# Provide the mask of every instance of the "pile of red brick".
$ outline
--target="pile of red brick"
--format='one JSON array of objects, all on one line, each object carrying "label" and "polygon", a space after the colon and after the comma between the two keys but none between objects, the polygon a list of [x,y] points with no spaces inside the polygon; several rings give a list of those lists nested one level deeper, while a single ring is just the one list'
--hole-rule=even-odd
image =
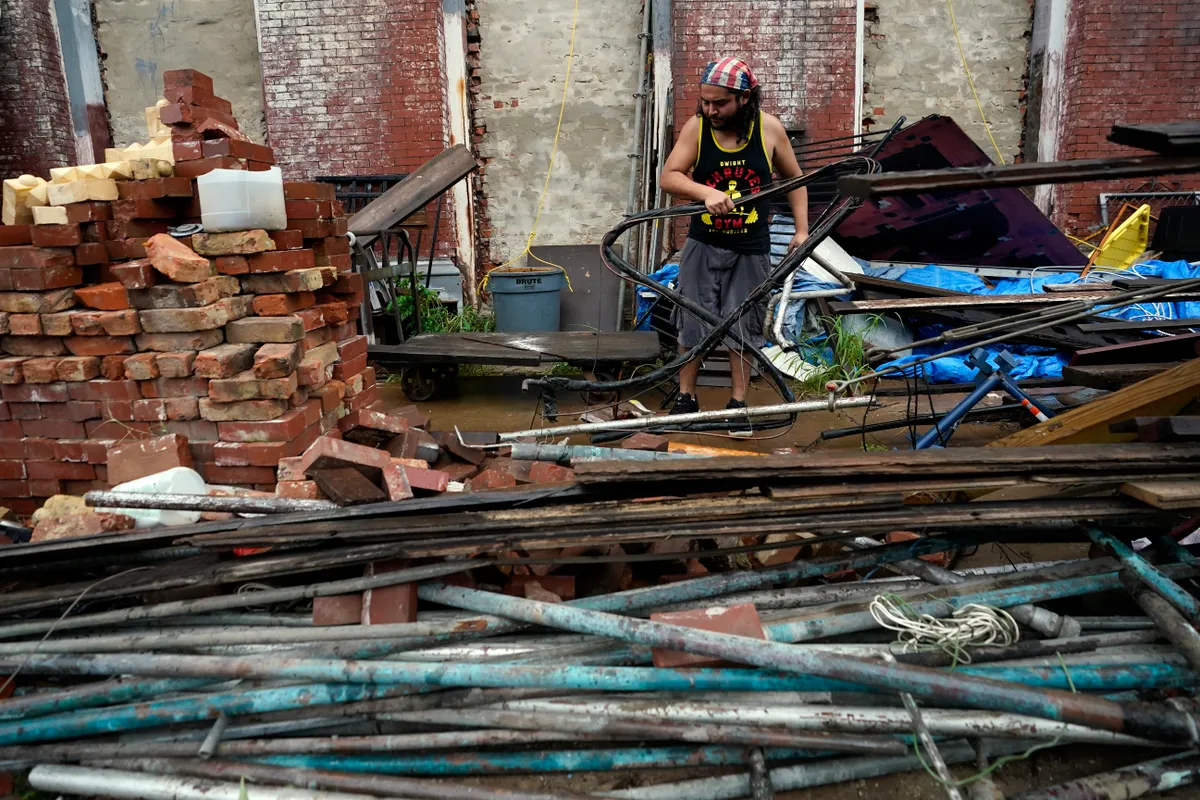
[{"label": "pile of red brick", "polygon": [[362,277],[351,273],[346,220],[329,184],[284,182],[288,229],[173,237],[168,229],[201,220],[195,178],[214,169],[268,169],[273,162],[272,149],[243,140],[225,102],[212,93],[211,80],[192,70],[166,73],[169,104],[160,108],[161,121],[171,126],[174,176],[117,181],[119,199],[65,204],[67,223],[0,226],[0,428],[0,504],[28,514],[47,496],[109,487],[108,449],[116,443],[166,434],[186,436],[194,468],[210,483],[274,491],[279,459],[302,455],[321,435],[339,437],[376,398],[375,377],[356,323],[363,294]]}]

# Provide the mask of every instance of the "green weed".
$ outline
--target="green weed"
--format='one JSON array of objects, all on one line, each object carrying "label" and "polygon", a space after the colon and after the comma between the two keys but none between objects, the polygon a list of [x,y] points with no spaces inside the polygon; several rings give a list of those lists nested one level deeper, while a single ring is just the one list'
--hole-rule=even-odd
[{"label": "green weed", "polygon": [[793,390],[803,396],[826,395],[826,384],[830,381],[841,381],[853,379],[870,370],[866,356],[866,344],[863,337],[865,333],[870,333],[882,320],[882,316],[874,315],[862,333],[848,330],[843,317],[828,318],[823,320],[824,326],[832,332],[823,343],[811,340],[800,344],[800,349],[818,369],[805,378],[791,382]]},{"label": "green weed", "polygon": [[[418,285],[420,318],[422,332],[432,333],[488,332],[495,331],[495,321],[493,317],[469,306],[456,313],[439,301],[437,293]],[[416,334],[413,312],[413,300],[410,287],[407,281],[398,281],[395,304],[398,304],[401,318],[404,322],[406,337]],[[392,312],[390,305],[387,311]]]},{"label": "green weed", "polygon": [[582,375],[583,371],[577,367],[565,362],[558,362],[553,365],[546,374],[552,377],[576,377]]}]

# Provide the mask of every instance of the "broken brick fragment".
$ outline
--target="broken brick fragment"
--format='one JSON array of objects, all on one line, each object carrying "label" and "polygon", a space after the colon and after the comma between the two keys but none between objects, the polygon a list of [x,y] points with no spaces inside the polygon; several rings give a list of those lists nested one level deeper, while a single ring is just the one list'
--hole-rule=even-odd
[{"label": "broken brick fragment", "polygon": [[[767,639],[757,610],[753,604],[745,603],[728,606],[718,606],[680,611],[651,613],[651,621],[701,630],[761,640]],[[723,665],[722,660],[710,656],[656,648],[652,648],[653,666],[661,668],[712,666]]]},{"label": "broken brick fragment", "polygon": [[177,467],[193,467],[193,461],[186,437],[176,434],[171,434],[154,438],[117,444],[107,450],[108,480],[113,486]]}]

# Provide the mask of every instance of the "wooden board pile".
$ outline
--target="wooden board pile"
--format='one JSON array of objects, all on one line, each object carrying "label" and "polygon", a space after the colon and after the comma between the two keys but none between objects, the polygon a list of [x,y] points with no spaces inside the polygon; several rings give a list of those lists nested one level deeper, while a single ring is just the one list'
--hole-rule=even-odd
[{"label": "wooden board pile", "polygon": [[[1097,770],[1096,755],[1117,766],[1178,749],[1180,783],[1200,778],[1191,738],[1199,662],[1193,625],[1152,595],[1161,590],[1189,606],[1197,564],[1175,541],[1194,512],[1157,510],[1127,497],[1094,496],[1124,481],[1197,474],[1200,445],[1145,443],[808,454],[635,464],[581,463],[574,485],[447,495],[274,518],[265,516],[0,548],[0,569],[13,583],[0,614],[0,669],[19,675],[0,724],[0,769],[32,771],[30,783],[46,791],[104,795],[115,777],[140,788],[170,776],[204,778],[194,786],[232,799],[243,776],[253,787],[314,786],[388,797],[479,797],[560,798],[746,797],[755,774],[780,792],[908,771],[932,797],[938,784],[920,775],[934,748],[959,778],[980,771],[978,746],[1006,797],[1053,781],[1019,766],[1031,749],[1075,745],[1055,756],[1079,777]],[[1020,635],[956,648],[906,647],[871,609],[884,596],[943,621],[977,603],[1009,610]],[[1085,539],[1114,554],[1074,552],[1069,560],[951,572],[922,559],[986,545]],[[966,493],[988,487],[1042,488],[1059,482],[1087,489],[1074,497],[969,501]],[[801,532],[823,551],[772,565],[740,558],[781,549],[767,534]],[[1115,537],[1150,536],[1145,555],[1159,570],[1129,582],[1135,559]],[[450,451],[414,433],[415,455],[438,462]],[[328,457],[348,463],[356,444],[322,439]],[[906,502],[936,486],[947,502]],[[655,773],[647,770],[698,766],[703,774]],[[501,775],[533,774],[509,789]],[[886,535],[898,529],[922,531],[911,539]],[[86,591],[85,606],[63,611]],[[1030,797],[1062,796],[1056,787]]]},{"label": "wooden board pile", "polygon": [[356,323],[363,294],[362,277],[351,273],[346,218],[330,184],[285,181],[287,229],[173,236],[178,226],[200,222],[201,211],[195,178],[216,169],[266,170],[275,162],[271,149],[246,140],[208,77],[191,69],[164,72],[166,99],[147,111],[150,143],[108,151],[108,163],[52,170],[50,183],[30,176],[4,181],[4,225],[0,226],[0,419],[0,502],[20,513],[31,513],[45,497],[109,486],[106,464],[110,444],[165,433],[187,437],[195,467],[209,482],[273,491],[279,458],[301,455],[317,438],[353,426],[356,412],[376,401],[375,377]]}]

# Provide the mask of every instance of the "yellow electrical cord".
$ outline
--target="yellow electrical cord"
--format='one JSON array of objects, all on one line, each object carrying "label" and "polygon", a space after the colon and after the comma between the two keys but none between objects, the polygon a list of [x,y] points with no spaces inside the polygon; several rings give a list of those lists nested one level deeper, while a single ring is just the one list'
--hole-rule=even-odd
[{"label": "yellow electrical cord", "polygon": [[[568,290],[573,292],[568,273],[562,266],[547,261],[532,253],[531,250],[537,234],[537,230],[553,170],[554,162],[557,153],[567,98],[575,44],[579,4],[579,0],[575,0],[571,28],[569,48],[561,103],[548,167],[534,220],[524,249],[513,258],[496,267],[492,271],[506,267],[514,263],[527,254],[536,261],[560,269],[566,279]],[[485,291],[491,272],[490,270],[480,285],[479,292]]]},{"label": "yellow electrical cord", "polygon": [[964,71],[981,117],[982,123],[994,149],[1001,165],[1005,165],[1006,161],[993,135],[973,80],[961,41],[952,3],[952,0],[946,0],[954,34]]}]

